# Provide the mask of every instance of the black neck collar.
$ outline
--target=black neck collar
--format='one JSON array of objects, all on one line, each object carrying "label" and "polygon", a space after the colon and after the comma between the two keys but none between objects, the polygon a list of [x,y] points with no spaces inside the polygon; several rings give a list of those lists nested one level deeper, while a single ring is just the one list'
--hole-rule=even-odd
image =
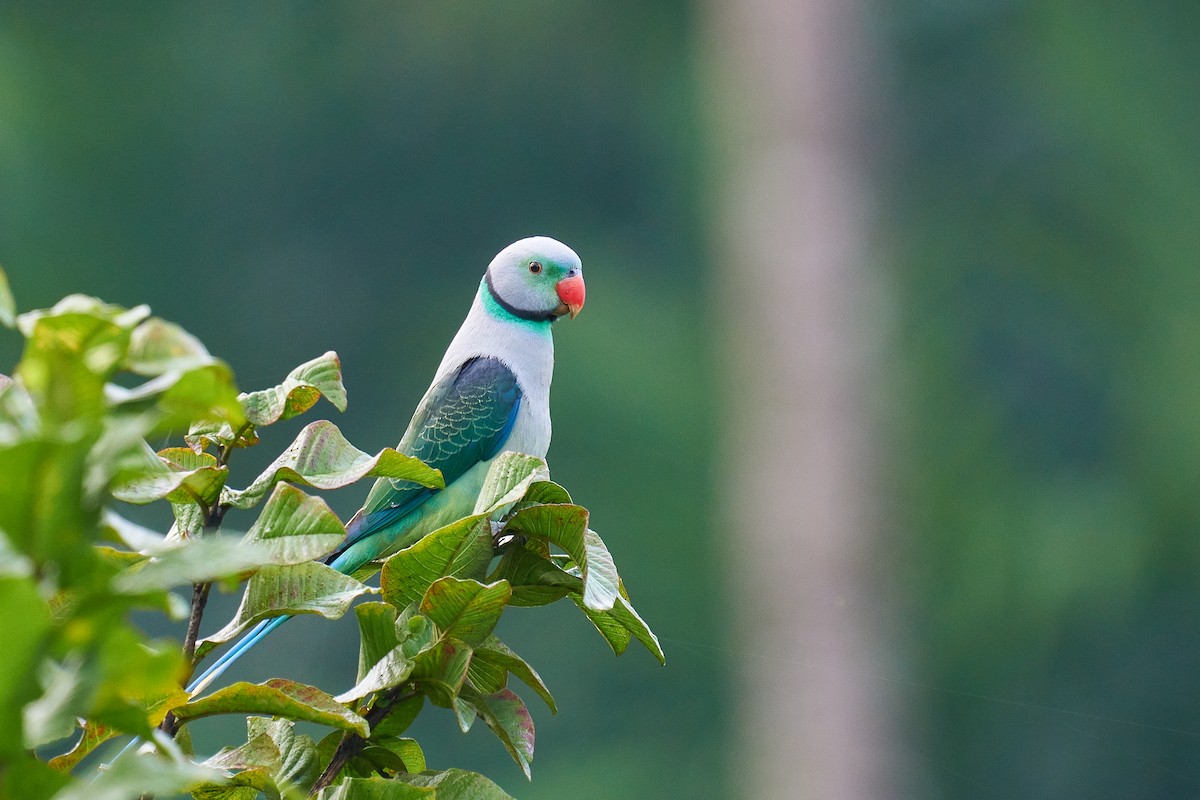
[{"label": "black neck collar", "polygon": [[517,308],[501,297],[494,287],[490,270],[485,271],[485,281],[486,287],[493,300],[503,309],[510,314],[520,319],[533,322],[553,322],[556,318],[553,311],[533,311]]}]

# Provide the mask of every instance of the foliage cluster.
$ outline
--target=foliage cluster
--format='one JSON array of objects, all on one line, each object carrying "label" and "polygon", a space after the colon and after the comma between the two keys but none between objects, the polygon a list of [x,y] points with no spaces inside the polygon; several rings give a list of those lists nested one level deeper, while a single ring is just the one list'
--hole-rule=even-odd
[{"label": "foliage cluster", "polygon": [[[25,351],[11,378],[0,376],[0,742],[0,792],[5,798],[117,798],[190,792],[197,800],[248,800],[255,797],[384,798],[498,798],[508,796],[483,776],[457,769],[429,771],[420,745],[405,733],[424,707],[449,708],[463,731],[482,719],[528,777],[534,749],[534,725],[524,702],[507,684],[514,675],[555,711],[554,699],[537,672],[492,632],[505,609],[572,600],[619,655],[634,638],[663,660],[657,639],[634,610],[603,542],[564,488],[552,482],[543,460],[515,453],[496,458],[472,515],[447,526],[379,563],[345,576],[323,562],[345,536],[345,527],[322,499],[297,488],[336,489],[368,477],[440,487],[440,473],[392,449],[370,455],[352,446],[328,420],[310,423],[269,467],[240,490],[228,484],[232,455],[259,442],[256,430],[310,410],[322,396],[342,410],[347,400],[336,355],[330,352],[294,369],[280,386],[239,394],[230,370],[189,333],[141,308],[126,309],[77,295],[19,318],[0,272],[0,321],[25,336]],[[184,688],[198,665],[216,648],[265,619],[303,613],[336,619],[354,608],[361,639],[357,680],[338,694],[282,678],[190,693]],[[187,725],[216,714],[246,715],[247,740],[204,759],[193,752]],[[197,640],[205,602],[212,583],[246,584],[241,605],[229,623],[206,639]],[[189,621],[185,641],[151,640],[128,620],[133,610],[154,611]],[[124,519],[113,503],[169,502],[175,522],[165,535]],[[85,758],[106,741],[128,733],[145,741],[89,775]],[[261,506],[257,520],[242,537],[220,533],[226,510]],[[154,452],[146,442],[184,430],[186,446]],[[332,729],[321,741],[293,729],[298,720]],[[191,586],[191,604],[174,591]],[[379,570],[379,587],[364,582]]]}]

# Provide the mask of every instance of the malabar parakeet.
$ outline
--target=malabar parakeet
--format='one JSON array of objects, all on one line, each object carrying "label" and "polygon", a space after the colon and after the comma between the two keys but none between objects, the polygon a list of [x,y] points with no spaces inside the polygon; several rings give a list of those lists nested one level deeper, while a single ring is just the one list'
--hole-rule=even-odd
[{"label": "malabar parakeet", "polygon": [[[438,491],[407,482],[380,479],[375,483],[360,511],[348,522],[346,539],[326,562],[346,574],[408,546],[426,534],[471,513],[492,459],[509,450],[545,458],[551,439],[549,396],[553,365],[552,323],[564,316],[576,317],[585,302],[585,286],[580,259],[572,249],[550,237],[536,236],[518,241],[501,250],[488,265],[466,318],[451,343],[396,449],[442,471],[446,488]],[[190,685],[188,692],[201,691],[241,656],[290,617],[283,616],[260,622]]]}]

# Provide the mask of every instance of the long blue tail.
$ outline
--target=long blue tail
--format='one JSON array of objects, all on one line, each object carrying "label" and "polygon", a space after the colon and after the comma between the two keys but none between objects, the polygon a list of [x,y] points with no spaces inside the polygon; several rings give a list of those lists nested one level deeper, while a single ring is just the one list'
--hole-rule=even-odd
[{"label": "long blue tail", "polygon": [[[243,655],[281,625],[290,619],[292,615],[285,615],[261,621],[253,627],[228,651],[221,656],[187,686],[186,691],[193,696],[202,691],[218,678]],[[325,563],[346,574],[351,573],[369,559],[344,551],[336,551],[327,558]],[[136,737],[118,753],[118,758],[142,743],[141,737]]]},{"label": "long blue tail", "polygon": [[[290,619],[292,615],[285,615],[261,621],[253,627],[228,651],[219,658],[187,686],[186,690],[191,696],[202,691],[218,678],[243,655],[281,625]],[[342,550],[333,552],[324,562],[347,575],[369,560],[370,556],[364,557],[353,551]],[[141,738],[135,738],[118,753],[118,758],[142,742]]]},{"label": "long blue tail", "polygon": [[[237,644],[211,665],[187,687],[187,692],[192,695],[201,691],[220,676],[236,661],[259,642],[289,619],[292,615],[285,615],[262,621],[248,631]],[[346,551],[336,551],[324,560],[329,565],[348,575],[368,560],[355,553]]]},{"label": "long blue tail", "polygon": [[289,619],[292,615],[286,615],[265,620],[252,627],[235,646],[220,657],[187,687],[187,692],[193,695],[201,691],[222,674],[238,659],[269,634]]},{"label": "long blue tail", "polygon": [[[293,616],[285,615],[262,621],[249,630],[234,646],[211,665],[187,687],[187,692],[192,695],[205,689],[208,685],[219,677],[236,661],[259,642]],[[346,574],[351,573],[368,560],[354,553],[338,550],[325,559],[325,563]]]},{"label": "long blue tail", "polygon": [[[256,625],[230,650],[223,655],[190,684],[186,689],[189,694],[194,695],[205,688],[222,674],[247,651],[290,618],[290,615],[264,620]],[[115,757],[119,758],[142,743],[141,737],[135,737]]]}]

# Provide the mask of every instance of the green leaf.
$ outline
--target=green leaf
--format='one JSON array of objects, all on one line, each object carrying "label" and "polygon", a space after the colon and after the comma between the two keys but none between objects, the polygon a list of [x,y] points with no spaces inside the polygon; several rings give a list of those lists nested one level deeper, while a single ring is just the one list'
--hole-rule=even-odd
[{"label": "green leaf", "polygon": [[403,772],[412,773],[419,773],[425,771],[427,764],[423,750],[417,741],[411,738],[401,737],[374,737],[369,741],[375,746],[388,751],[398,757],[401,763]]},{"label": "green leaf", "polygon": [[[178,643],[167,640],[145,642],[142,634],[128,624],[121,622],[96,627],[93,632],[98,638],[98,650],[94,663],[84,668],[84,677],[96,686],[87,706],[78,710],[77,715],[99,723],[144,736],[149,735],[152,728],[160,723],[170,708],[186,699],[186,694],[179,685],[184,666]],[[74,621],[82,626],[83,620]]]},{"label": "green leaf", "polygon": [[[248,742],[235,749],[225,749],[203,763],[207,766],[228,770],[243,770],[231,777],[229,783],[217,786],[205,786],[192,791],[194,800],[254,800],[260,791],[269,798],[278,799],[282,794],[292,797],[300,797],[299,788],[308,785],[316,778],[317,758],[317,747],[311,737],[293,732],[295,724],[292,720],[252,716],[247,718]],[[332,736],[340,739],[340,732]]]},{"label": "green leaf", "polygon": [[373,737],[352,764],[364,775],[375,773],[388,777],[400,774],[417,773],[424,771],[427,767],[423,750],[417,742],[410,738],[384,737]]},{"label": "green leaf", "polygon": [[524,544],[515,543],[507,546],[495,570],[488,576],[489,580],[505,579],[512,585],[512,597],[509,605],[524,607],[542,606],[557,601],[571,592],[583,594],[583,582],[581,578],[566,572],[549,559],[531,549]]},{"label": "green leaf", "polygon": [[0,529],[0,579],[29,578],[34,576],[35,568],[32,560],[15,549],[12,542],[2,529]]},{"label": "green leaf", "polygon": [[245,447],[257,444],[259,440],[255,428],[291,418],[309,410],[323,395],[341,412],[346,409],[346,392],[342,383],[340,362],[336,354],[331,351],[294,369],[281,384],[264,390],[239,394],[238,399],[248,424],[235,429],[234,425],[217,421],[194,424],[184,439],[192,449],[200,451],[211,445]]},{"label": "green leaf", "polygon": [[39,401],[44,415],[54,421],[66,421],[102,407],[104,383],[119,367],[127,350],[132,329],[149,314],[148,307],[140,306],[130,310],[81,295],[71,295],[59,301],[53,308],[28,312],[16,318],[17,327],[26,337],[26,350],[17,371],[30,395]]},{"label": "green leaf", "polygon": [[[55,553],[72,553],[70,527],[49,521],[50,516],[63,516],[95,504],[95,483],[86,481],[90,491],[79,493],[76,476],[89,457],[79,458],[78,450],[88,451],[106,427],[101,416],[106,407],[105,384],[120,365],[128,348],[131,330],[145,315],[145,309],[126,310],[115,306],[107,306],[92,298],[75,296],[62,300],[55,308],[22,315],[20,325],[29,337],[17,375],[21,381],[4,392],[5,411],[17,411],[17,420],[6,419],[3,426],[7,434],[51,434],[52,441],[28,443],[36,449],[38,463],[26,482],[36,485],[51,477],[59,498],[39,498],[37,490],[25,493],[44,513],[37,523],[49,522],[54,530]],[[69,456],[73,463],[52,466],[44,462],[58,454]],[[36,428],[27,426],[31,412],[38,419]],[[0,523],[12,533],[17,528],[0,519]],[[111,450],[119,454],[126,446],[120,443]],[[134,425],[138,433],[152,423]],[[67,492],[78,495],[69,499]]]},{"label": "green leaf", "polygon": [[13,549],[31,558],[36,565],[52,564],[57,588],[93,587],[98,579],[96,558],[89,545],[97,534],[98,509],[84,498],[83,486],[86,455],[92,441],[80,426],[73,431],[84,438],[78,438],[67,432],[53,440],[34,440],[0,448],[0,511],[0,529],[6,533]]},{"label": "green leaf", "polygon": [[133,551],[151,553],[165,548],[166,544],[165,536],[130,520],[109,509],[102,509],[100,523],[104,532],[110,539],[120,542]]},{"label": "green leaf", "polygon": [[50,759],[49,766],[60,771],[69,772],[99,745],[120,734],[110,727],[86,721],[83,728],[79,739],[69,752]]},{"label": "green leaf", "polygon": [[584,605],[591,610],[604,611],[612,608],[620,593],[620,580],[616,570],[614,561],[606,546],[597,534],[589,528],[584,535],[586,558],[586,566],[581,565],[584,584],[583,601]]},{"label": "green leaf", "polygon": [[360,647],[357,680],[361,682],[371,668],[400,644],[399,637],[396,629],[397,611],[392,605],[382,602],[367,602],[354,607],[360,634]]},{"label": "green leaf", "polygon": [[478,650],[473,657],[468,669],[468,678],[470,685],[483,694],[489,694],[494,693],[506,687],[509,673],[505,666],[487,658],[479,658]]},{"label": "green leaf", "polygon": [[260,791],[270,800],[277,800],[282,794],[300,796],[295,790],[315,779],[316,757],[316,746],[310,736],[295,734],[292,720],[252,716],[247,718],[247,743],[234,750],[225,750],[203,763],[209,766],[230,770],[244,770],[234,775],[226,786],[204,787],[192,793],[195,800],[242,800],[243,794],[239,787],[254,788],[254,793],[245,793],[246,800],[253,800]]},{"label": "green leaf", "polygon": [[[216,362],[181,373],[172,385],[160,394],[155,407],[166,416],[158,430],[174,429],[201,420],[217,420],[239,427],[244,424],[244,414],[237,400],[236,389],[231,369],[222,362]],[[163,377],[170,377],[176,373],[169,373]]]},{"label": "green leaf", "polygon": [[571,496],[565,488],[555,482],[547,480],[533,481],[522,498],[522,503],[536,504],[569,504],[573,503]]},{"label": "green leaf", "polygon": [[302,786],[310,784],[317,776],[317,745],[309,735],[295,733],[293,721],[285,719],[271,719],[263,717],[247,717],[248,736],[266,734],[271,738],[281,755],[282,762],[274,774],[276,782],[282,790],[290,786]]},{"label": "green leaf", "polygon": [[219,420],[210,419],[194,421],[189,427],[184,439],[185,443],[196,452],[201,452],[211,446],[222,448],[227,446],[241,448],[257,445],[260,440],[253,426],[248,423],[240,424],[235,432],[232,423]]},{"label": "green leaf", "polygon": [[510,451],[499,454],[492,462],[477,500],[473,514],[488,514],[497,519],[503,516],[509,508],[523,497],[533,482],[549,480],[549,471],[545,461],[534,456]]},{"label": "green leaf", "polygon": [[133,504],[145,504],[164,498],[173,503],[197,502],[209,506],[215,502],[228,474],[227,468],[218,464],[216,458],[208,454],[197,454],[185,448],[169,448],[157,454],[148,451],[141,468],[112,487],[111,492],[116,499]]},{"label": "green leaf", "polygon": [[405,732],[415,720],[424,706],[425,696],[420,693],[400,701],[387,711],[386,716],[372,728],[372,739],[391,737],[396,737]]},{"label": "green leaf", "polygon": [[531,779],[531,763],[533,759],[535,733],[532,718],[521,698],[510,690],[504,689],[492,695],[483,695],[465,688],[459,697],[474,709],[502,743],[524,773],[527,779]]},{"label": "green leaf", "polygon": [[328,619],[341,618],[356,598],[374,591],[362,583],[324,564],[316,562],[307,562],[302,564],[281,566],[268,565],[261,568],[250,579],[237,612],[227,625],[202,641],[209,643],[220,643],[228,641],[262,619],[289,614],[318,614]]},{"label": "green leaf", "polygon": [[432,646],[417,654],[413,661],[412,678],[420,683],[432,702],[443,707],[452,707],[453,702],[463,687],[466,678],[472,651],[468,646],[461,642],[445,637],[436,640]]},{"label": "green leaf", "polygon": [[478,717],[478,713],[474,705],[461,696],[455,695],[451,700],[451,707],[454,713],[461,732],[465,734],[469,732],[475,721]]},{"label": "green leaf", "polygon": [[369,476],[411,481],[434,488],[445,488],[441,473],[415,459],[387,447],[373,457],[350,444],[333,423],[323,420],[312,423],[303,429],[290,446],[248,487],[243,491],[226,490],[223,501],[240,508],[251,508],[279,481],[283,480],[320,489],[340,488]]},{"label": "green leaf", "polygon": [[329,553],[344,540],[346,532],[341,522],[323,499],[308,495],[295,487],[280,482],[275,488],[257,520],[248,532],[244,540],[247,545],[253,544],[265,550],[268,556],[263,563],[284,564],[296,564],[319,559]]},{"label": "green leaf", "polygon": [[344,703],[402,684],[413,671],[413,663],[407,655],[396,629],[396,608],[387,603],[361,603],[353,609],[359,621],[359,669],[358,680],[349,691],[338,694],[337,699]]},{"label": "green leaf", "polygon": [[616,655],[621,655],[632,638],[637,638],[655,657],[661,664],[665,665],[665,656],[655,635],[637,613],[624,595],[623,585],[622,593],[618,596],[612,609],[605,611],[597,611],[587,608],[578,594],[572,594],[571,598],[580,608],[610,645]]},{"label": "green leaf", "polygon": [[586,548],[584,536],[587,529],[588,513],[582,506],[545,504],[528,507],[517,512],[508,521],[504,529],[505,534],[532,537],[556,546],[566,552],[577,565],[586,565]]},{"label": "green leaf", "polygon": [[505,533],[541,539],[564,550],[578,566],[583,583],[582,599],[585,606],[594,611],[605,611],[612,608],[618,594],[618,577],[610,554],[598,535],[588,529],[588,511],[577,505],[544,504],[525,508],[514,514],[505,527]]},{"label": "green leaf", "polygon": [[194,367],[184,371],[173,369],[130,389],[111,384],[104,386],[104,392],[107,402],[116,412],[127,415],[152,412],[156,419],[150,429],[158,435],[196,422],[219,423],[239,428],[245,423],[243,410],[238,402],[232,372],[223,362],[212,359],[211,363]]},{"label": "green leaf", "polygon": [[511,596],[511,588],[505,580],[490,584],[447,576],[435,581],[424,594],[419,611],[437,624],[444,636],[456,639],[470,646],[479,645],[491,634]]},{"label": "green leaf", "polygon": [[351,777],[336,785],[325,788],[317,796],[317,800],[433,800],[441,795],[434,788],[425,788],[381,777],[359,778]]},{"label": "green leaf", "polygon": [[156,317],[151,317],[137,326],[132,332],[124,366],[132,372],[153,377],[173,370],[186,371],[212,363],[214,359],[199,340],[179,326]]},{"label": "green leaf", "polygon": [[41,426],[38,410],[28,392],[22,384],[6,375],[0,381],[0,446],[6,446],[38,436]]},{"label": "green leaf", "polygon": [[397,628],[401,638],[401,645],[407,657],[413,658],[422,652],[432,647],[439,637],[436,628],[428,618],[417,613],[409,607],[400,618],[402,624],[398,623]]},{"label": "green leaf", "polygon": [[485,515],[468,517],[434,531],[409,547],[398,552],[385,561],[382,568],[381,585],[384,600],[401,609],[420,600],[433,583],[444,576],[482,577],[493,554],[491,527]]},{"label": "green leaf", "polygon": [[191,758],[195,756],[195,748],[190,729],[185,726],[180,726],[177,730],[173,741],[176,747],[178,747],[180,753]]},{"label": "green leaf", "polygon": [[[126,333],[108,321],[91,317],[66,318],[47,316],[36,322],[36,338],[29,341],[20,369],[23,381],[35,391],[25,392],[26,385],[15,385],[2,394],[6,411],[15,410],[21,418],[0,423],[9,435],[32,437],[9,448],[0,456],[0,472],[7,474],[0,492],[0,524],[19,542],[27,539],[31,556],[57,562],[63,583],[88,582],[89,556],[73,545],[77,539],[90,539],[94,534],[94,512],[110,474],[96,467],[120,462],[127,450],[138,456],[144,446],[141,437],[148,424],[127,420],[103,419],[103,385],[108,372],[97,372],[92,368],[109,367],[122,356]],[[34,428],[26,427],[26,404],[36,405]]]},{"label": "green leaf", "polygon": [[76,727],[76,715],[83,707],[90,687],[85,685],[80,674],[83,669],[83,658],[74,652],[68,662],[63,664],[47,659],[39,670],[38,679],[44,691],[41,697],[26,705],[23,711],[23,726],[25,746],[31,750],[71,735]]},{"label": "green leaf", "polygon": [[127,594],[135,594],[217,580],[254,569],[272,557],[268,550],[256,543],[246,543],[239,537],[214,534],[201,538],[183,540],[126,570],[114,578],[112,586],[115,591]]},{"label": "green leaf", "polygon": [[[66,622],[71,650],[62,660],[42,662],[35,678],[29,677],[26,689],[37,697],[24,705],[22,719],[27,745],[34,746],[66,736],[73,731],[76,718],[86,718],[96,725],[145,736],[161,721],[170,707],[188,699],[179,684],[183,666],[177,643],[148,641],[118,616],[128,603],[99,599],[75,606],[65,605],[58,613]],[[23,729],[20,723],[12,727],[17,733]],[[44,690],[37,696],[39,683]]]},{"label": "green leaf", "polygon": [[167,536],[168,541],[175,542],[188,539],[198,538],[203,532],[206,519],[206,515],[199,505],[193,502],[171,504],[174,522]]},{"label": "green leaf", "polygon": [[175,716],[183,722],[218,714],[264,714],[283,717],[294,720],[314,722],[341,730],[349,730],[365,738],[370,734],[367,721],[316,687],[282,679],[273,679],[261,684],[237,683],[174,709]]},{"label": "green leaf", "polygon": [[367,744],[353,757],[349,761],[346,767],[341,774],[347,777],[360,777],[374,775],[389,777],[395,774],[406,772],[403,760],[399,756],[387,749],[376,745]]},{"label": "green leaf", "polygon": [[6,273],[1,267],[0,270],[0,324],[11,329],[15,323],[15,303]]},{"label": "green leaf", "polygon": [[149,306],[140,305],[131,309],[103,302],[96,298],[80,294],[71,294],[61,299],[51,309],[39,309],[21,314],[16,320],[17,327],[26,338],[33,338],[36,334],[40,323],[51,319],[65,346],[77,352],[85,352],[87,346],[93,346],[92,336],[103,328],[96,323],[105,323],[103,330],[110,326],[129,333],[138,324],[149,316]]},{"label": "green leaf", "polygon": [[153,413],[136,414],[108,414],[101,420],[100,435],[86,457],[85,496],[99,502],[107,501],[110,487],[135,482],[149,475],[158,475],[164,471],[164,466],[147,443],[146,436],[150,434],[155,426],[156,418]]},{"label": "green leaf", "polygon": [[[441,628],[438,643],[414,653],[412,643],[408,640],[393,648],[371,666],[354,687],[336,698],[344,703],[402,684],[410,676],[433,686],[441,701],[446,704],[462,684],[470,659],[470,645],[486,639],[499,619],[510,594],[509,585],[504,582],[485,585],[475,581],[465,581],[452,577],[443,577],[431,585],[421,602],[420,611]],[[372,609],[367,615],[371,619],[372,637],[385,640],[387,634],[378,632],[380,610]]]},{"label": "green leaf", "polygon": [[468,672],[472,685],[483,694],[494,694],[506,687],[507,675],[511,673],[523,681],[541,697],[553,713],[557,714],[557,707],[553,697],[538,673],[523,659],[493,635],[475,648]]},{"label": "green leaf", "polygon": [[323,396],[340,411],[346,411],[346,393],[342,380],[340,360],[335,352],[329,351],[321,356],[298,366],[278,386],[242,395],[240,399],[245,409],[248,421],[260,427],[291,418],[308,410]]},{"label": "green leaf", "polygon": [[206,784],[191,789],[192,800],[256,800],[261,796],[269,800],[281,800],[281,795],[269,771],[264,768],[256,767],[241,771],[227,778],[225,784]]},{"label": "green leaf", "polygon": [[0,760],[8,759],[24,752],[22,737],[22,708],[39,695],[39,690],[35,675],[40,664],[50,629],[50,614],[33,581],[24,577],[0,577],[0,607],[4,610],[5,622],[0,627],[0,690]]},{"label": "green leaf", "polygon": [[347,703],[364,697],[374,692],[385,690],[401,684],[408,679],[414,669],[414,663],[405,657],[403,650],[398,646],[374,663],[364,676],[358,681],[354,687],[336,698],[340,702]]},{"label": "green leaf", "polygon": [[94,550],[100,561],[116,569],[132,568],[147,561],[148,557],[141,554],[102,545],[95,545]]},{"label": "green leaf", "polygon": [[437,791],[437,800],[515,800],[491,780],[480,774],[459,769],[452,769],[444,771],[403,776],[399,776],[395,779],[415,786],[434,787]]},{"label": "green leaf", "polygon": [[92,780],[77,783],[55,796],[54,800],[124,800],[149,794],[167,796],[185,792],[206,783],[218,784],[227,781],[223,773],[185,760],[175,761],[156,756],[131,753],[116,759],[107,769],[99,771]]},{"label": "green leaf", "polygon": [[225,747],[213,756],[202,762],[204,766],[233,771],[262,767],[274,772],[282,766],[282,756],[278,747],[266,731],[255,735],[251,735],[247,742],[236,748]]},{"label": "green leaf", "polygon": [[5,767],[0,773],[0,798],[19,798],[23,800],[50,800],[72,782],[70,776],[57,770],[27,754],[22,753],[14,759],[5,759]]}]

